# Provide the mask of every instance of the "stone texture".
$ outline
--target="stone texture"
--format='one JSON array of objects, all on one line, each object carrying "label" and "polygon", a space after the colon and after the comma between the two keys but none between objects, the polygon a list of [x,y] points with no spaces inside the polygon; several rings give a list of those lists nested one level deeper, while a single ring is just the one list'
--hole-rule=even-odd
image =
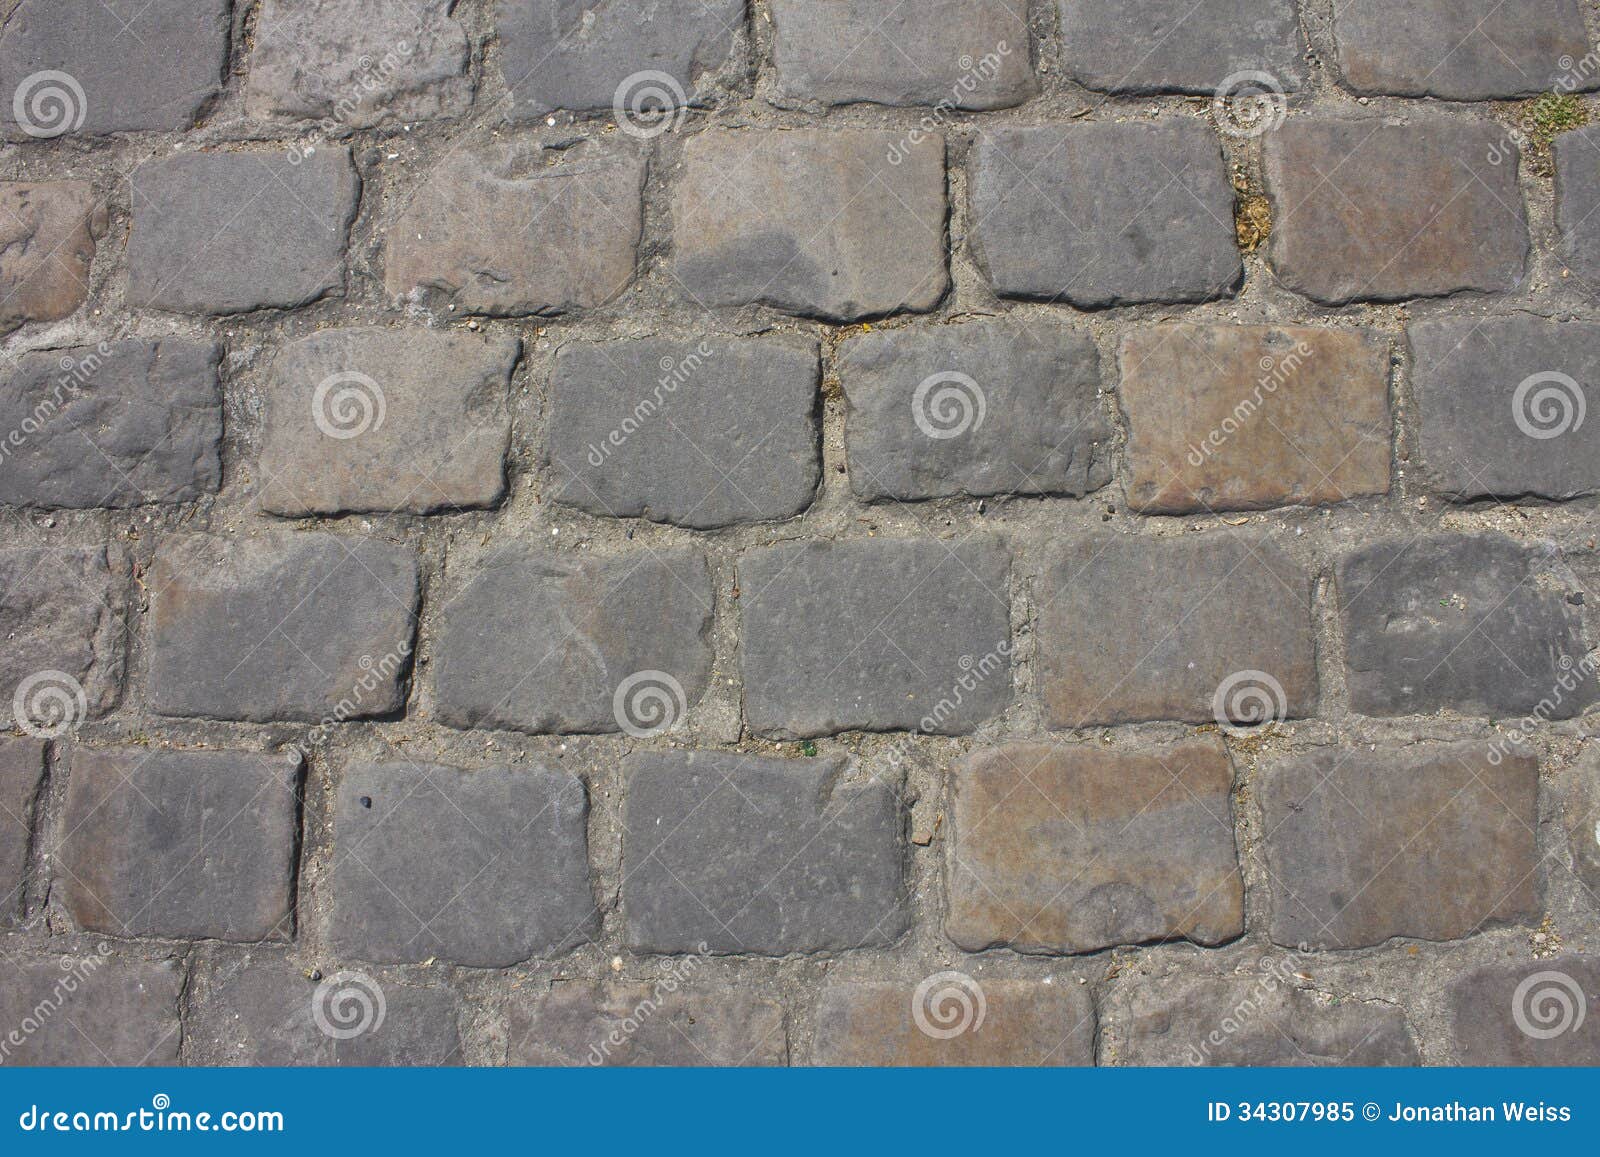
[{"label": "stone texture", "polygon": [[685,142],[680,172],[673,174],[672,206],[676,286],[700,307],[763,304],[782,311],[834,321],[849,321],[888,313],[932,310],[946,294],[944,138],[933,134],[914,144],[892,131],[799,129],[705,132]]},{"label": "stone texture", "polygon": [[310,155],[278,152],[185,153],[144,162],[131,174],[133,219],[128,245],[128,305],[204,314],[228,314],[264,308],[300,306],[343,288],[344,251],[357,206],[360,182],[346,148],[322,147]]},{"label": "stone texture", "polygon": [[1310,715],[1318,695],[1311,617],[1311,576],[1265,538],[1231,532],[1199,538],[1158,538],[1110,534],[1086,536],[1061,547],[1037,587],[1039,676],[1049,727],[1065,729],[1159,720],[1199,723],[1216,721],[1219,713],[1241,725],[1267,722],[1255,708],[1281,719]]},{"label": "stone texture", "polygon": [[175,1066],[178,1061],[180,1029],[177,1003],[184,975],[177,961],[150,963],[108,956],[109,945],[99,953],[78,957],[55,955],[36,961],[25,958],[10,959],[0,976],[0,1061],[9,1066]]},{"label": "stone texture", "polygon": [[406,763],[349,766],[340,779],[336,805],[333,936],[342,949],[360,959],[389,963],[440,959],[470,967],[506,967],[538,954],[562,951],[587,938],[599,925],[589,881],[586,847],[587,796],[582,783],[572,774],[535,767],[464,769]]},{"label": "stone texture", "polygon": [[[968,983],[955,975],[924,987],[914,983],[836,983],[824,989],[817,1008],[813,1064],[852,1067],[902,1067],[1091,1066],[1094,1062],[1095,1012],[1089,992],[1068,981],[986,980]],[[917,1019],[918,1012],[939,1036],[925,1031]]]},{"label": "stone texture", "polygon": [[541,156],[536,149],[511,147],[493,152],[465,152],[444,160],[410,193],[386,233],[388,248],[385,285],[390,296],[424,303],[438,310],[497,316],[555,315],[604,305],[620,296],[632,280],[642,229],[643,162],[628,151],[584,148]]},{"label": "stone texture", "polygon": [[174,540],[158,554],[150,573],[150,703],[159,714],[262,722],[280,720],[339,722],[388,714],[402,708],[417,606],[417,563],[411,551],[375,539],[314,533],[270,532],[247,540],[195,535]]},{"label": "stone texture", "polygon": [[1579,0],[1357,0],[1336,6],[1333,25],[1340,69],[1347,87],[1360,93],[1434,97],[1449,100],[1486,100],[1533,96],[1557,90],[1594,89],[1600,79],[1572,68],[1591,51]]},{"label": "stone texture", "polygon": [[1400,1009],[1389,1003],[1334,997],[1295,986],[1288,962],[1265,961],[1254,976],[1214,977],[1184,973],[1162,978],[1121,980],[1111,991],[1103,1028],[1107,1056],[1122,1066],[1390,1067],[1419,1065],[1419,1052]]},{"label": "stone texture", "polygon": [[1535,920],[1540,912],[1540,861],[1536,845],[1538,766],[1532,755],[1491,753],[1487,743],[1420,743],[1374,753],[1369,745],[1323,749],[1288,760],[1271,769],[1259,791],[1266,833],[1265,852],[1273,900],[1270,934],[1276,943],[1330,948],[1367,947],[1397,936],[1439,941],[1466,937],[1495,922]]},{"label": "stone texture", "polygon": [[791,542],[748,552],[737,566],[743,631],[741,653],[747,719],[753,731],[766,737],[801,738],[853,731],[913,730],[938,735],[965,734],[1004,709],[1010,698],[1009,554],[997,539],[980,537],[951,543],[928,539]]},{"label": "stone texture", "polygon": [[971,164],[972,244],[988,279],[999,296],[1057,301],[1088,309],[1147,302],[1192,302],[1230,295],[1242,280],[1242,267],[1234,236],[1233,201],[1217,136],[1201,123],[1173,122],[1160,124],[1106,123],[984,130],[979,136]]},{"label": "stone texture", "polygon": [[86,299],[97,239],[106,231],[108,216],[89,183],[76,181],[51,182],[0,182],[0,334],[8,333],[29,322],[55,321],[72,315]]},{"label": "stone texture", "polygon": [[1545,718],[1572,718],[1597,699],[1593,674],[1576,665],[1589,649],[1582,635],[1582,610],[1565,599],[1563,590],[1577,590],[1579,580],[1560,569],[1551,547],[1528,547],[1499,534],[1418,537],[1372,545],[1342,558],[1337,569],[1338,597],[1345,638],[1345,662],[1352,709],[1363,714],[1390,716],[1432,713],[1444,708],[1467,715],[1518,716],[1540,709]]},{"label": "stone texture", "polygon": [[623,760],[625,783],[622,898],[627,944],[636,951],[781,955],[890,945],[910,926],[902,884],[904,817],[893,789],[877,780],[856,784],[842,782],[846,765],[839,759],[773,760],[732,753],[637,753]]},{"label": "stone texture", "polygon": [[319,119],[334,130],[367,128],[388,121],[414,122],[462,115],[471,101],[472,87],[468,72],[470,48],[465,28],[449,15],[455,0],[425,0],[399,5],[373,0],[267,0],[258,15],[245,90],[247,112],[254,117],[278,116]]},{"label": "stone texture", "polygon": [[133,340],[22,356],[0,387],[0,428],[9,432],[0,446],[0,503],[45,508],[124,508],[150,503],[182,503],[215,493],[221,482],[219,447],[223,431],[218,369],[222,349],[213,343],[173,339]]},{"label": "stone texture", "polygon": [[80,928],[112,935],[253,941],[289,938],[293,932],[293,893],[298,825],[298,787],[302,763],[299,752],[272,755],[243,752],[166,751],[141,748],[94,749],[79,745],[72,753],[64,815],[65,836],[54,859],[58,870],[51,892]]},{"label": "stone texture", "polygon": [[1600,125],[1558,135],[1551,145],[1555,165],[1556,217],[1558,227],[1560,255],[1590,294],[1600,292]]},{"label": "stone texture", "polygon": [[1299,89],[1305,78],[1303,41],[1294,0],[1058,0],[1064,66],[1074,81],[1096,90],[1126,93],[1176,92],[1212,95],[1227,78],[1241,72],[1266,72],[1285,90]]},{"label": "stone texture", "polygon": [[261,456],[260,497],[265,510],[288,516],[371,511],[402,511],[423,514],[443,509],[493,506],[505,494],[505,455],[510,435],[508,391],[520,344],[513,338],[486,339],[462,332],[357,328],[322,330],[283,347],[276,356],[268,385],[266,431]]},{"label": "stone texture", "polygon": [[912,500],[960,495],[1031,494],[1086,494],[1110,482],[1112,430],[1099,404],[1100,364],[1095,342],[1089,335],[1045,321],[980,320],[961,325],[891,330],[849,338],[839,349],[839,374],[847,399],[846,437],[852,490],[859,498]]},{"label": "stone texture", "polygon": [[1244,928],[1243,889],[1235,843],[1232,806],[1233,770],[1224,747],[1210,740],[1130,752],[1100,747],[1016,743],[976,753],[957,769],[953,779],[949,909],[944,932],[967,952],[1005,945],[1022,952],[1082,952],[1177,937],[1212,946],[1240,935]]},{"label": "stone texture", "polygon": [[[1280,281],[1290,289],[1325,304],[1445,296],[1463,291],[1502,292],[1521,282],[1529,247],[1526,212],[1517,182],[1516,148],[1504,139],[1505,129],[1495,124],[1417,117],[1405,126],[1374,119],[1291,119],[1264,140],[1266,187],[1272,202],[1271,263]],[[1492,165],[1484,161],[1496,148],[1513,154],[1509,164]]]},{"label": "stone texture", "polygon": [[1570,954],[1549,959],[1490,964],[1460,976],[1448,991],[1450,1026],[1457,1064],[1472,1066],[1600,1066],[1600,1019],[1594,1014],[1600,1006],[1600,968],[1591,957]]},{"label": "stone texture", "polygon": [[1387,338],[1369,331],[1342,331],[1295,327],[1173,325],[1143,327],[1123,337],[1119,397],[1129,427],[1130,505],[1147,514],[1174,514],[1337,503],[1353,497],[1387,493],[1390,486],[1389,350]]},{"label": "stone texture", "polygon": [[[706,690],[711,666],[712,587],[704,556],[692,549],[663,549],[605,557],[560,555],[515,545],[488,557],[447,602],[437,629],[433,667],[439,720],[451,726],[504,728],[534,733],[610,733],[628,727],[665,730],[677,725]],[[658,690],[671,699],[670,705],[654,700]],[[654,707],[665,707],[665,717],[652,717]]]},{"label": "stone texture", "polygon": [[785,1065],[787,1054],[784,1011],[781,1005],[748,993],[706,986],[689,971],[698,958],[686,957],[663,968],[660,979],[647,984],[559,982],[541,1000],[517,999],[509,1006],[509,1063],[514,1066],[581,1066],[764,1067]]},{"label": "stone texture", "polygon": [[1565,815],[1567,831],[1570,837],[1572,874],[1582,900],[1593,910],[1600,911],[1600,750],[1590,746],[1585,748],[1570,773],[1573,778],[1569,787]]},{"label": "stone texture", "polygon": [[830,0],[777,0],[770,6],[779,91],[787,97],[836,105],[859,102],[893,105],[927,105],[979,110],[1009,107],[1024,102],[1038,90],[1031,66],[1027,9],[1005,0],[925,0],[913,5],[884,6],[834,2]]},{"label": "stone texture", "polygon": [[794,517],[810,506],[820,481],[820,368],[815,341],[787,336],[686,341],[661,339],[565,345],[559,352],[551,379],[547,453],[555,474],[555,500],[603,517],[639,517],[699,529]]},{"label": "stone texture", "polygon": [[[126,565],[122,556],[100,548],[43,547],[0,550],[0,640],[0,718],[52,732],[70,728],[86,716],[97,717],[110,710],[120,696],[124,659]],[[20,696],[27,719],[19,719],[15,709]],[[81,689],[82,708],[75,702]]]},{"label": "stone texture", "polygon": [[[57,0],[22,0],[8,19],[0,40],[0,121],[8,136],[50,138],[67,134],[97,135],[133,131],[187,130],[221,89],[228,53],[231,4],[226,0],[99,0],[93,3],[64,4]],[[72,84],[58,77],[35,78],[42,72],[66,73]],[[16,93],[25,92],[18,117]]]},{"label": "stone texture", "polygon": [[705,75],[724,66],[745,20],[745,0],[639,0],[626,4],[573,3],[569,0],[497,0],[495,11],[502,69],[513,98],[513,116],[527,118],[556,109],[583,111],[613,109],[619,102],[627,108],[641,83],[652,92],[673,93],[679,106],[694,98]]},{"label": "stone texture", "polygon": [[44,748],[42,743],[23,739],[0,739],[0,929],[14,924],[24,915],[30,846],[30,834],[44,769]]}]

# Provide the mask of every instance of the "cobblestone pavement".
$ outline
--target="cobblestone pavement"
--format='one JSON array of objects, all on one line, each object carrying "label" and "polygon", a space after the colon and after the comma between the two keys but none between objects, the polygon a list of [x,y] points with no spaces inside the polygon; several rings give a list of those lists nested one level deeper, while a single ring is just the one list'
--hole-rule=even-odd
[{"label": "cobblestone pavement", "polygon": [[1600,1064],[1600,744],[1595,743],[1600,418],[1585,412],[1600,375],[1600,124],[1600,6],[1588,0],[378,0],[5,0],[0,5],[0,714],[0,1060],[6,1063],[723,1064]]}]

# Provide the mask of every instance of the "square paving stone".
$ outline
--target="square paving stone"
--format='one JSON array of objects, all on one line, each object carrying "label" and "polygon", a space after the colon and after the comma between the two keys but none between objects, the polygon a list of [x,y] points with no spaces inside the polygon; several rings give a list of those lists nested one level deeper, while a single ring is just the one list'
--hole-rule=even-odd
[{"label": "square paving stone", "polygon": [[31,833],[35,806],[44,774],[44,745],[40,742],[24,739],[0,739],[0,929],[15,924],[24,915]]},{"label": "square paving stone", "polygon": [[0,640],[0,716],[44,738],[67,733],[83,720],[107,713],[120,697],[125,652],[126,560],[104,548],[42,547],[0,550]]},{"label": "square paving stone", "polygon": [[1490,964],[1461,975],[1451,983],[1448,993],[1450,1028],[1458,1064],[1469,1066],[1600,1066],[1600,1020],[1594,1013],[1600,1006],[1600,965],[1591,957],[1569,954],[1552,958]]},{"label": "square paving stone", "polygon": [[181,1038],[178,1001],[184,982],[183,969],[175,960],[150,963],[111,956],[105,945],[89,956],[54,955],[39,961],[14,957],[0,973],[0,1021],[6,1035],[0,1036],[0,1060],[17,1067],[42,1066],[176,1066]]},{"label": "square paving stone", "polygon": [[88,182],[61,181],[57,182],[0,182],[0,334],[8,333],[28,322],[54,321],[71,316],[86,299],[97,239],[105,232],[108,221],[106,210]]},{"label": "square paving stone", "polygon": [[1305,80],[1304,45],[1294,0],[1058,0],[1064,66],[1071,78],[1091,89],[1123,93],[1178,92],[1211,95],[1229,78],[1242,73],[1265,73],[1283,90],[1298,90]]}]

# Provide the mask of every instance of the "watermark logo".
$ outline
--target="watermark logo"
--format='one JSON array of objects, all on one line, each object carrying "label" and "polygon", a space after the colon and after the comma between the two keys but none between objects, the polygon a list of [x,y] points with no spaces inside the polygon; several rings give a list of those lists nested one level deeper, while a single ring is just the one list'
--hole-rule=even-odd
[{"label": "watermark logo", "polygon": [[74,729],[87,715],[87,700],[84,688],[74,676],[58,670],[45,670],[27,676],[16,687],[13,699],[13,718],[26,734],[40,739],[56,739]]},{"label": "watermark logo", "polygon": [[329,376],[316,386],[312,401],[313,419],[318,429],[326,436],[341,440],[353,439],[369,431],[381,428],[386,414],[385,394],[374,379],[357,371],[344,371]]},{"label": "watermark logo", "polygon": [[1514,991],[1512,1001],[1513,1019],[1519,1030],[1532,1039],[1547,1040],[1580,1030],[1586,1017],[1587,1005],[1585,993],[1577,981],[1567,973],[1552,970],[1535,973],[1523,980]]},{"label": "watermark logo", "polygon": [[952,1039],[970,1031],[975,1033],[981,1029],[987,1010],[986,998],[979,983],[969,975],[954,971],[944,971],[929,976],[920,983],[913,994],[911,1004],[912,1017],[918,1029],[931,1038],[942,1040]]},{"label": "watermark logo", "polygon": [[626,77],[616,89],[613,100],[613,115],[623,132],[640,139],[651,139],[679,126],[686,116],[688,99],[683,87],[674,76],[658,70],[643,70]]},{"label": "watermark logo", "polygon": [[81,128],[87,115],[87,101],[83,88],[75,78],[66,72],[48,70],[33,73],[22,80],[13,95],[13,116],[18,126],[29,136],[40,139],[51,139]]},{"label": "watermark logo", "polygon": [[336,1040],[348,1040],[379,1029],[386,1017],[386,1001],[381,986],[369,975],[356,971],[342,971],[320,982],[312,996],[311,1009],[314,1022],[324,1035]]},{"label": "watermark logo", "polygon": [[1546,371],[1529,376],[1517,387],[1512,399],[1513,416],[1518,429],[1526,436],[1540,440],[1549,440],[1580,429],[1586,416],[1586,398],[1583,388],[1571,376],[1555,371]]},{"label": "watermark logo", "polygon": [[686,694],[680,682],[670,674],[656,670],[646,670],[629,675],[616,689],[613,699],[614,716],[620,728],[634,738],[649,738],[668,732],[687,712]]},{"label": "watermark logo", "polygon": [[918,385],[911,400],[914,422],[924,435],[935,440],[953,439],[982,427],[986,414],[986,395],[977,382],[967,374],[954,371],[944,371],[929,376]]},{"label": "watermark logo", "polygon": [[1213,100],[1213,114],[1219,130],[1225,135],[1247,139],[1261,136],[1281,126],[1287,114],[1287,100],[1282,84],[1272,75],[1262,71],[1248,70],[1235,73],[1224,79],[1215,92]]},{"label": "watermark logo", "polygon": [[1287,717],[1288,708],[1286,694],[1280,682],[1268,672],[1251,669],[1230,674],[1217,688],[1213,698],[1213,713],[1218,726],[1227,733],[1241,736],[1258,732]]}]

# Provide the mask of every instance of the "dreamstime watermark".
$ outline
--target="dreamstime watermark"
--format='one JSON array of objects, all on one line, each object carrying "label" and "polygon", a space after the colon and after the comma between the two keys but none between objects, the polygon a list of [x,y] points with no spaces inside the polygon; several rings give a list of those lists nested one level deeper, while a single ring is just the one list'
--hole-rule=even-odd
[{"label": "dreamstime watermark", "polygon": [[386,397],[381,387],[372,377],[357,371],[342,371],[325,377],[315,388],[312,400],[312,414],[315,425],[325,436],[340,440],[348,440],[381,428],[386,416]]},{"label": "dreamstime watermark", "polygon": [[1587,685],[1600,667],[1600,659],[1588,653],[1576,660],[1564,654],[1558,657],[1557,665],[1560,671],[1554,684],[1528,714],[1519,720],[1510,734],[1499,736],[1490,747],[1487,758],[1491,766],[1499,766],[1513,749],[1523,746],[1538,726],[1551,720],[1571,696]]},{"label": "dreamstime watermark", "polygon": [[1268,998],[1282,989],[1296,988],[1295,981],[1304,978],[1304,963],[1320,949],[1302,943],[1284,957],[1263,957],[1258,961],[1255,982],[1198,1043],[1191,1043],[1186,1060],[1191,1066],[1207,1065],[1214,1052],[1222,1048],[1230,1038],[1245,1030],[1267,1012]]},{"label": "dreamstime watermark", "polygon": [[349,1040],[380,1029],[385,1019],[387,1008],[385,996],[380,984],[369,975],[356,971],[341,971],[319,983],[312,995],[311,1010],[313,1021],[324,1035],[335,1040]]},{"label": "dreamstime watermark", "polygon": [[612,107],[618,126],[624,133],[642,140],[651,139],[680,126],[688,112],[688,97],[681,83],[671,74],[657,70],[641,70],[626,77],[615,90]]},{"label": "dreamstime watermark", "polygon": [[55,70],[45,70],[33,73],[23,79],[14,91],[12,104],[13,118],[24,134],[39,139],[51,139],[81,129],[87,115],[88,105],[84,90],[76,78],[66,72]]},{"label": "dreamstime watermark", "polygon": [[333,711],[321,718],[307,737],[312,743],[326,737],[332,728],[362,714],[374,692],[390,687],[395,679],[405,668],[412,654],[412,644],[406,641],[377,659],[369,655],[362,655],[357,662],[361,672],[349,690],[334,706]]},{"label": "dreamstime watermark", "polygon": [[1247,735],[1263,731],[1287,717],[1288,707],[1286,694],[1279,680],[1266,671],[1250,669],[1229,674],[1218,686],[1213,697],[1213,715],[1220,729],[1231,735]]},{"label": "dreamstime watermark", "polygon": [[886,156],[891,165],[898,166],[908,158],[912,150],[946,127],[957,113],[962,111],[962,99],[994,79],[1014,50],[1006,40],[1000,40],[993,50],[976,59],[969,55],[962,55],[957,62],[961,72],[948,94],[922,115],[917,126],[893,144]]},{"label": "dreamstime watermark", "polygon": [[929,976],[918,984],[911,998],[911,1014],[916,1027],[928,1037],[939,1040],[948,1040],[981,1029],[987,1013],[987,1001],[981,985],[971,976],[957,971],[942,971]]},{"label": "dreamstime watermark", "polygon": [[1509,128],[1505,136],[1490,145],[1485,157],[1491,165],[1498,166],[1513,158],[1518,150],[1527,150],[1540,123],[1556,110],[1558,102],[1584,86],[1600,72],[1600,53],[1591,52],[1579,59],[1564,55],[1556,62],[1561,73],[1553,83],[1552,90],[1539,96],[1528,106],[1519,122]]},{"label": "dreamstime watermark", "polygon": [[924,435],[935,440],[953,439],[981,428],[986,417],[987,401],[985,392],[972,376],[956,371],[944,371],[927,376],[914,391],[911,406],[915,424]]},{"label": "dreamstime watermark", "polygon": [[388,92],[395,77],[414,55],[423,32],[422,24],[418,24],[412,31],[417,41],[400,39],[380,57],[362,55],[357,60],[357,73],[348,91],[334,102],[329,112],[316,121],[310,142],[292,144],[288,151],[289,164],[298,166],[314,153],[316,144],[353,126],[361,109],[370,101]]},{"label": "dreamstime watermark", "polygon": [[1014,647],[1008,638],[997,643],[995,647],[976,660],[970,655],[963,655],[958,663],[961,673],[921,719],[913,730],[902,735],[897,742],[878,756],[886,762],[891,770],[898,771],[907,756],[915,737],[938,734],[948,720],[955,716],[972,695],[991,678],[1010,671],[1009,661]]},{"label": "dreamstime watermark", "polygon": [[50,393],[36,401],[20,423],[0,439],[0,465],[27,445],[28,441],[47,426],[70,402],[83,396],[84,388],[94,377],[112,352],[110,344],[103,340],[90,351],[79,356],[63,354],[59,362],[60,373],[55,377]]},{"label": "dreamstime watermark", "polygon": [[669,406],[673,395],[694,377],[706,360],[714,356],[714,349],[703,339],[688,355],[678,359],[667,356],[661,358],[659,364],[662,374],[649,396],[641,399],[631,412],[597,444],[589,443],[587,458],[589,464],[597,469],[604,465],[612,453],[622,448],[631,437]]},{"label": "dreamstime watermark", "polygon": [[1514,391],[1512,399],[1513,418],[1517,427],[1525,436],[1538,440],[1550,440],[1581,428],[1586,416],[1586,395],[1581,385],[1570,376],[1558,371],[1545,371],[1528,376]]},{"label": "dreamstime watermark", "polygon": [[613,696],[613,710],[615,719],[622,731],[636,739],[651,738],[671,730],[687,714],[687,696],[681,683],[669,673],[657,670],[648,670],[630,674],[616,689]]},{"label": "dreamstime watermark", "polygon": [[0,1039],[0,1064],[3,1064],[68,1003],[70,999],[111,956],[111,945],[103,942],[97,945],[93,954],[83,958],[61,957],[60,964],[63,974],[55,983],[49,993],[38,1000],[23,1016],[19,1023],[8,1027],[4,1037]]},{"label": "dreamstime watermark", "polygon": [[1214,93],[1212,108],[1217,127],[1225,135],[1247,139],[1261,136],[1280,127],[1287,115],[1287,100],[1282,83],[1270,73],[1257,70],[1247,70],[1234,73],[1224,79]]},{"label": "dreamstime watermark", "polygon": [[709,953],[709,946],[705,941],[697,945],[697,954],[674,959],[652,985],[649,994],[642,998],[615,1023],[605,1037],[591,1044],[587,1059],[589,1065],[598,1067],[603,1065],[651,1020],[661,1008],[667,998],[688,985]]},{"label": "dreamstime watermark", "polygon": [[1577,980],[1565,972],[1550,970],[1535,973],[1524,979],[1515,989],[1512,999],[1512,1012],[1514,1023],[1523,1034],[1535,1040],[1550,1040],[1568,1033],[1578,1033],[1586,1019],[1587,999],[1583,989]]},{"label": "dreamstime watermark", "polygon": [[1219,425],[1208,432],[1198,445],[1190,442],[1187,457],[1191,466],[1199,467],[1251,421],[1269,397],[1273,396],[1304,364],[1314,353],[1314,348],[1303,340],[1296,343],[1292,350],[1280,357],[1264,356],[1260,359],[1259,368],[1262,374],[1251,394],[1236,403],[1229,414]]},{"label": "dreamstime watermark", "polygon": [[88,716],[87,694],[78,679],[66,672],[50,669],[30,674],[19,682],[14,691],[12,709],[14,721],[24,733],[39,739],[57,739],[73,730]]}]

